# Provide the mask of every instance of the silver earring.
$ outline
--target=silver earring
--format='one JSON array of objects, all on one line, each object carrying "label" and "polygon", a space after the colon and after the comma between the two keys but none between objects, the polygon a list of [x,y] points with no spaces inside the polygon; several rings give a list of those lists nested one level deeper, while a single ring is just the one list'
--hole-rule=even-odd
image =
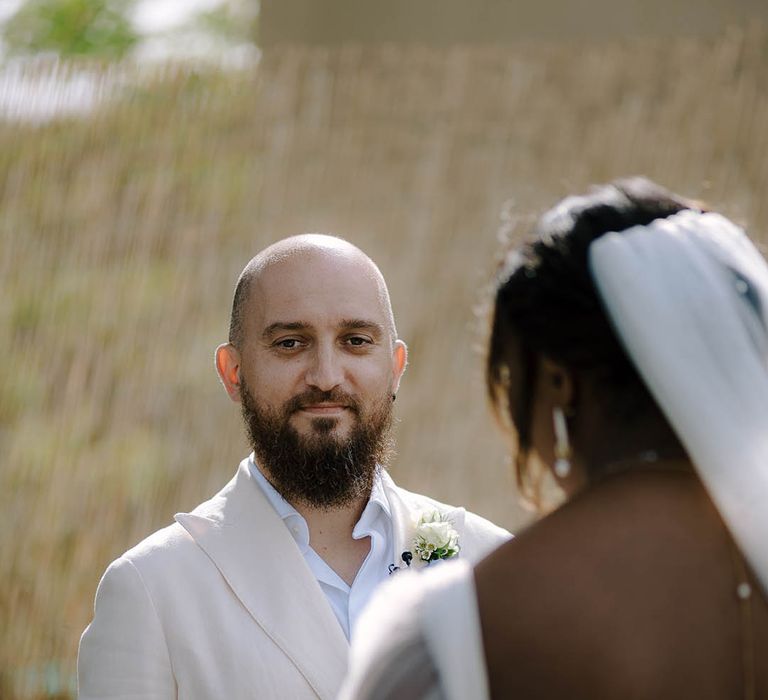
[{"label": "silver earring", "polygon": [[564,479],[570,474],[571,468],[571,449],[566,420],[563,410],[558,406],[553,409],[553,419],[555,438],[555,449],[554,447],[555,459],[554,472],[559,478]]}]

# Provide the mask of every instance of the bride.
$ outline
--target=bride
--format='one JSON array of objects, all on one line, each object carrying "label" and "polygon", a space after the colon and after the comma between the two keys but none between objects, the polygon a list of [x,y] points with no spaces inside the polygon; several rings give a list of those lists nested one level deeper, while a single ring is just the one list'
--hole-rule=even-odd
[{"label": "bride", "polygon": [[516,472],[522,491],[536,501],[547,470],[567,494],[566,502],[475,567],[449,562],[423,574],[396,574],[371,605],[354,634],[350,671],[342,699],[625,698],[768,699],[768,266],[742,231],[726,219],[641,178],[614,183],[562,201],[540,220],[534,241],[508,255],[498,275],[487,363],[488,389],[498,417],[516,441]]}]

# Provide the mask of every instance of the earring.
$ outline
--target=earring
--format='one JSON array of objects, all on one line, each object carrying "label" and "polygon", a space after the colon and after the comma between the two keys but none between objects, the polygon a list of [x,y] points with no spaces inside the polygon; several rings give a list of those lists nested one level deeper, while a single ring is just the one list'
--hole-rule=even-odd
[{"label": "earring", "polygon": [[570,473],[571,469],[571,449],[566,420],[563,409],[556,406],[553,410],[553,420],[555,436],[555,446],[554,450],[556,461],[555,459],[554,471],[557,476],[562,479],[567,477]]}]

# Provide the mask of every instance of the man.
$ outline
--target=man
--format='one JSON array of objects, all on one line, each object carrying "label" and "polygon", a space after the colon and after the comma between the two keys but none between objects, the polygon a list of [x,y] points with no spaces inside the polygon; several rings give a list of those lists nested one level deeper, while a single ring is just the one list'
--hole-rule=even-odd
[{"label": "man", "polygon": [[[230,399],[240,403],[253,454],[241,463],[234,479],[217,495],[127,552],[109,567],[98,588],[94,620],[82,636],[78,663],[80,698],[334,698],[345,673],[350,629],[374,588],[396,570],[425,564],[423,560],[455,553],[475,562],[510,536],[482,518],[397,488],[381,467],[387,456],[392,407],[406,363],[406,345],[397,338],[386,284],[374,263],[352,244],[330,236],[306,235],[283,240],[261,252],[243,270],[235,291],[228,343],[217,348],[216,367]],[[430,511],[435,522],[415,530],[420,511]]]}]

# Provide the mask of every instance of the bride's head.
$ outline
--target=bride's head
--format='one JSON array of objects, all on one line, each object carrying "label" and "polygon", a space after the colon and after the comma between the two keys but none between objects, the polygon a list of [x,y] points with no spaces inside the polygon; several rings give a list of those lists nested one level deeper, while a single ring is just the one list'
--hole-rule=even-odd
[{"label": "bride's head", "polygon": [[685,452],[626,353],[607,316],[589,269],[588,247],[604,234],[646,225],[686,209],[701,210],[700,205],[676,195],[647,180],[637,178],[598,187],[586,195],[566,198],[545,214],[536,225],[533,240],[507,254],[497,276],[487,361],[487,386],[496,414],[516,439],[516,473],[522,492],[532,501],[539,502],[542,473],[548,469],[567,493],[574,493],[609,472],[651,458],[670,459],[685,458]]}]

